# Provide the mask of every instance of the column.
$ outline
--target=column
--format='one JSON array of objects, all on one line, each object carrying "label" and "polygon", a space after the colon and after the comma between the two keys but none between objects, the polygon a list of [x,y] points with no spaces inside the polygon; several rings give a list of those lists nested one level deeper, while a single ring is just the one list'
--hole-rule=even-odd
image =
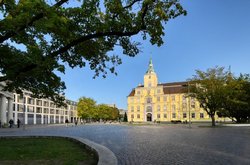
[{"label": "column", "polygon": [[37,121],[36,117],[37,113],[37,100],[38,99],[34,98],[34,110],[33,114],[34,112],[33,124],[35,124],[36,126]]},{"label": "column", "polygon": [[[33,124],[37,125],[36,124],[36,115],[38,114],[34,113]],[[36,109],[35,110],[36,112]]]},{"label": "column", "polygon": [[24,107],[24,114],[25,124],[28,124],[28,112],[27,114],[28,110],[27,107],[28,109],[27,102],[27,98],[25,95],[24,98],[25,102]]},{"label": "column", "polygon": [[58,114],[59,118],[59,123],[61,123],[61,110],[59,110],[59,116]]},{"label": "column", "polygon": [[42,109],[41,116],[41,124],[44,124],[44,100],[40,100],[42,101],[42,108],[41,111]]},{"label": "column", "polygon": [[8,121],[12,119],[13,119],[13,99],[12,98],[8,98]]},{"label": "column", "polygon": [[[18,118],[16,110],[13,114],[14,114],[14,124],[17,124],[17,120]],[[15,105],[14,104],[14,106],[15,106]]]},{"label": "column", "polygon": [[16,110],[12,113],[14,113],[14,123],[17,124],[18,115],[17,111],[18,113],[17,106],[17,96],[18,95],[14,94],[15,100],[14,98],[15,102],[13,104],[14,108],[15,106],[14,110]]},{"label": "column", "polygon": [[3,94],[1,97],[1,104],[0,109],[1,107],[0,111],[1,109],[1,121],[2,125],[6,123],[7,123],[6,109],[6,105],[7,99]]},{"label": "column", "polygon": [[50,124],[50,113],[48,113],[48,124]]},{"label": "column", "polygon": [[41,124],[44,124],[44,116],[42,112],[41,117]]}]

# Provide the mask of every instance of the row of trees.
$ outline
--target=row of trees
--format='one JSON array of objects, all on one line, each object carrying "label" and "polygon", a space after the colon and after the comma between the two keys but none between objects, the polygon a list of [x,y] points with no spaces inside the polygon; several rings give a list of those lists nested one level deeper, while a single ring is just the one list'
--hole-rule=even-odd
[{"label": "row of trees", "polygon": [[230,69],[226,70],[222,67],[214,67],[216,68],[211,68],[206,71],[197,70],[195,75],[189,80],[190,96],[195,97],[199,101],[201,106],[210,116],[212,120],[212,126],[215,126],[215,116],[216,112],[220,117],[228,117],[237,122],[240,123],[249,121],[250,117],[250,77],[247,73],[246,75],[240,74],[240,76],[235,76],[231,73]]},{"label": "row of trees", "polygon": [[91,99],[93,98],[81,97],[79,100],[77,107],[78,115],[79,116],[84,119],[89,119],[96,120],[96,121],[101,119],[106,121],[107,120],[117,120],[119,117],[119,110],[115,107],[111,107],[107,105],[103,104],[101,104],[97,105],[95,100]]}]

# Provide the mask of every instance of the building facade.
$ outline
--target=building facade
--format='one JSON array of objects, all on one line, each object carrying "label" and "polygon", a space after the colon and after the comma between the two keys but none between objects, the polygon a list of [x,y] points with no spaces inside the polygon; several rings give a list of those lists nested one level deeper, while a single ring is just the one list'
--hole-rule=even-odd
[{"label": "building facade", "polygon": [[68,121],[73,122],[78,119],[77,114],[77,102],[72,101],[70,100],[66,100],[67,107],[57,106],[56,106],[54,102],[48,99],[40,99],[31,97],[31,92],[25,91],[23,92],[23,96],[20,95],[16,93],[2,92],[4,91],[0,90],[1,101],[0,112],[1,125],[7,124],[10,119],[14,119],[14,124],[17,124],[17,119],[19,119],[20,120],[22,124],[48,124],[65,123],[65,120],[68,119]]},{"label": "building facade", "polygon": [[[187,82],[183,82],[165,83],[159,84],[157,75],[154,70],[152,60],[150,60],[147,72],[144,76],[144,85],[140,85],[133,89],[132,90],[127,98],[128,110],[128,121],[141,122],[159,121],[164,122],[173,122],[179,121],[183,122],[191,120],[192,121],[211,121],[209,116],[200,106],[199,102],[193,98],[187,97]],[[216,121],[225,120],[216,116]]]},{"label": "building facade", "polygon": [[0,124],[1,122],[0,128],[2,124],[6,123],[10,120],[13,119],[13,105],[14,97],[13,93],[7,92],[8,91],[3,91],[3,89],[5,85],[5,83],[4,82],[0,82]]}]

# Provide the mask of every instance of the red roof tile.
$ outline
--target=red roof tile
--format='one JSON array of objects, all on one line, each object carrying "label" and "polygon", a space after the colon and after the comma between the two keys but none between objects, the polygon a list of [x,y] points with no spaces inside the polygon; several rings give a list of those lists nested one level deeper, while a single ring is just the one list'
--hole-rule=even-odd
[{"label": "red roof tile", "polygon": [[[187,93],[187,82],[172,82],[170,83],[166,83],[158,84],[158,86],[163,86],[163,90],[164,94],[172,94],[183,93]],[[130,96],[134,96],[135,94],[135,89],[133,89],[129,95],[128,97]],[[144,85],[140,85],[137,87],[144,87]]]},{"label": "red roof tile", "polygon": [[132,89],[132,90],[129,95],[128,97],[136,95],[135,94],[135,89]]}]

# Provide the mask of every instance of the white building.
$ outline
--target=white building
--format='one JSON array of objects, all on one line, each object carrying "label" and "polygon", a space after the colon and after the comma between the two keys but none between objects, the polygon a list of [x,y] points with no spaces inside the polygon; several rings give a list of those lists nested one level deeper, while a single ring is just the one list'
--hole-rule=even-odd
[{"label": "white building", "polygon": [[5,85],[5,83],[4,82],[0,82],[0,119],[2,126],[5,122],[6,123],[11,119],[13,119],[13,100],[14,96],[13,93],[8,92],[4,91],[3,90],[3,89]]},{"label": "white building", "polygon": [[[20,123],[31,124],[46,124],[65,123],[66,118],[67,119],[71,122],[75,121],[77,118],[77,102],[66,100],[67,107],[62,107],[56,106],[54,102],[48,99],[39,99],[31,97],[31,93],[26,91],[25,90],[24,95],[23,97],[18,94],[14,93],[4,92],[0,89],[1,102],[0,111],[0,118],[3,126],[6,122],[7,124],[10,119],[13,119],[15,124],[17,124],[17,119],[18,119],[22,122]],[[5,84],[1,84],[3,85],[1,87]]]}]

